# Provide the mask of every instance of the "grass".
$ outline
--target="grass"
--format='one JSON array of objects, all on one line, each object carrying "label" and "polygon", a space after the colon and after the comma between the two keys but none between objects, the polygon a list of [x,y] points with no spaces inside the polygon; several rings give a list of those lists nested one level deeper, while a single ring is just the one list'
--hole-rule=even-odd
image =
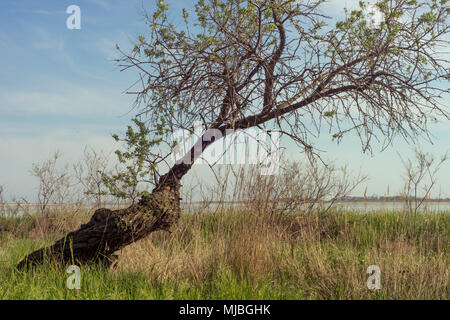
[{"label": "grass", "polygon": [[[69,290],[66,286],[67,277],[65,266],[47,265],[19,273],[12,267],[26,254],[54,240],[89,219],[88,212],[73,214],[54,213],[44,216],[0,220],[4,231],[0,233],[0,299],[448,299],[450,219],[450,213],[419,214],[415,233],[412,227],[412,219],[402,212],[380,211],[365,214],[340,210],[308,215],[301,214],[272,217],[266,214],[237,211],[226,211],[215,214],[184,215],[173,233],[157,232],[117,253],[120,258],[116,269],[106,269],[93,265],[81,267],[81,290]],[[366,283],[369,276],[366,271],[370,265],[378,265],[381,270],[381,290],[368,290]]]}]

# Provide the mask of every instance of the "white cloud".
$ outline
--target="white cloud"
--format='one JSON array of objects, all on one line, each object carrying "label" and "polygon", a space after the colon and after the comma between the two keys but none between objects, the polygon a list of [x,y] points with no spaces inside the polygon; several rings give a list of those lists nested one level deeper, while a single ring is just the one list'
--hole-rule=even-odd
[{"label": "white cloud", "polygon": [[51,85],[49,82],[47,86],[52,89],[12,89],[4,88],[0,89],[0,113],[6,115],[38,115],[43,116],[47,115],[82,116],[100,116],[106,114],[119,117],[128,111],[131,104],[131,99],[121,94],[120,90],[76,85],[78,84],[63,83]]},{"label": "white cloud", "polygon": [[31,44],[32,48],[42,50],[49,51],[49,56],[53,57],[57,57],[61,59],[70,66],[75,66],[75,61],[70,52],[66,47],[65,40],[61,36],[57,36],[44,28],[36,27],[33,30],[33,38],[34,40]]},{"label": "white cloud", "polygon": [[109,9],[110,8],[110,4],[107,1],[103,0],[89,0],[89,2],[93,3],[102,7],[105,9]]},{"label": "white cloud", "polygon": [[116,59],[120,57],[120,55],[117,49],[116,48],[116,44],[119,42],[106,38],[101,38],[96,41],[94,45],[101,54],[106,59],[111,60]]},{"label": "white cloud", "polygon": [[62,155],[61,163],[67,163],[71,165],[75,163],[82,158],[83,151],[86,145],[95,148],[96,151],[102,150],[113,159],[113,152],[117,147],[112,138],[105,131],[105,135],[100,135],[88,130],[80,132],[80,131],[59,128],[51,130],[45,126],[41,126],[40,130],[34,127],[35,134],[30,136],[3,136],[0,140],[0,150],[5,151],[0,158],[0,185],[4,186],[8,197],[16,196],[19,197],[23,196],[31,201],[35,201],[37,183],[30,173],[33,163],[39,163],[50,158],[56,151],[60,151]]},{"label": "white cloud", "polygon": [[50,15],[51,13],[51,12],[47,10],[42,10],[41,9],[33,11],[33,13],[43,15]]}]

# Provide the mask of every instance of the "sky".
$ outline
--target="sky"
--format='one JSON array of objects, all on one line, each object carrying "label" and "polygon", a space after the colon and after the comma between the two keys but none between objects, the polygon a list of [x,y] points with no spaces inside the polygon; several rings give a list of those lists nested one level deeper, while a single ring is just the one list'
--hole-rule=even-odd
[{"label": "sky", "polygon": [[[110,136],[114,133],[122,133],[133,116],[132,105],[134,97],[123,92],[138,79],[135,71],[120,71],[112,60],[118,56],[114,46],[118,43],[122,49],[131,48],[131,41],[147,30],[142,15],[142,5],[151,10],[156,1],[128,0],[57,0],[1,0],[0,6],[0,184],[6,191],[7,198],[26,196],[31,202],[35,199],[37,181],[30,173],[32,165],[48,159],[58,149],[66,162],[73,163],[80,159],[86,145],[110,154],[118,147]],[[380,148],[374,148],[374,155],[362,154],[358,140],[353,136],[346,137],[339,145],[326,134],[318,138],[316,145],[322,150],[326,150],[322,157],[339,165],[348,165],[355,174],[360,171],[369,176],[370,180],[355,191],[355,195],[362,194],[367,186],[368,194],[385,194],[388,187],[391,193],[399,193],[403,186],[401,175],[403,169],[398,153],[404,158],[413,157],[413,147],[396,138],[394,146],[380,153]],[[450,125],[439,124],[430,128],[434,138],[434,146],[422,141],[419,146],[424,150],[438,156],[450,149]],[[450,161],[441,167],[436,193],[450,198],[450,188],[446,189],[450,180]],[[332,0],[322,8],[330,16],[342,15],[344,6],[351,7],[357,4],[356,0]],[[81,8],[81,29],[69,30],[65,23],[70,14],[65,11],[72,4]],[[169,7],[173,19],[181,19],[181,8],[192,6],[192,2],[170,0]],[[293,160],[301,158],[297,150],[287,142],[287,154]],[[203,173],[205,168],[200,168],[198,172]]]}]

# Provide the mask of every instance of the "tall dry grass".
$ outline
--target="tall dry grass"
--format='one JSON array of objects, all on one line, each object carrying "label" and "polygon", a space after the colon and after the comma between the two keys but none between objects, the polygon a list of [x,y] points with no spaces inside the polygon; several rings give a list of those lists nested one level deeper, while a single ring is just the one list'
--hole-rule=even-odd
[{"label": "tall dry grass", "polygon": [[[243,279],[255,286],[265,281],[276,287],[289,286],[305,298],[339,298],[362,299],[368,298],[417,299],[448,298],[449,259],[448,252],[449,238],[448,214],[421,218],[422,233],[417,237],[408,236],[408,225],[404,223],[398,213],[386,212],[373,213],[369,216],[359,216],[353,213],[333,212],[326,215],[315,214],[311,215],[289,216],[275,220],[268,215],[258,215],[237,211],[226,211],[214,216],[202,215],[185,217],[173,234],[157,233],[142,241],[134,244],[121,251],[117,272],[130,271],[144,271],[154,280],[186,281],[198,287],[212,281],[224,270],[231,273],[234,278]],[[382,289],[377,291],[368,290],[366,283],[367,277],[366,270],[369,265],[378,265],[382,271]],[[444,228],[439,227],[440,222],[444,224]]]},{"label": "tall dry grass", "polygon": [[[449,213],[424,214],[417,217],[416,233],[411,233],[411,222],[400,212],[379,211],[368,214],[331,210],[325,213],[318,211],[311,213],[288,213],[277,216],[268,213],[237,210],[230,210],[213,213],[185,214],[172,233],[158,232],[117,252],[120,258],[116,267],[102,271],[83,268],[86,289],[85,298],[107,298],[109,290],[114,290],[116,298],[133,298],[145,297],[201,299],[243,298],[310,299],[448,299],[450,224]],[[8,230],[0,233],[0,258],[3,270],[0,279],[0,288],[8,287],[8,298],[23,294],[27,297],[40,299],[49,283],[56,288],[55,297],[65,297],[65,272],[47,265],[21,278],[13,275],[11,269],[26,253],[50,242],[89,219],[90,214],[60,217],[55,211],[54,216],[17,218],[22,222],[10,222]],[[381,270],[381,289],[373,291],[367,288],[367,268],[371,265],[378,265]],[[17,289],[33,286],[33,294]],[[135,293],[132,288],[146,286]],[[182,296],[174,296],[173,289]]]},{"label": "tall dry grass", "polygon": [[[191,210],[183,216],[172,233],[157,231],[146,238],[121,250],[117,266],[111,269],[83,267],[83,289],[76,298],[103,299],[113,298],[134,299],[144,298],[173,299],[257,299],[261,298],[284,299],[448,299],[450,220],[450,213],[426,213],[418,215],[414,219],[404,211],[395,212],[383,210],[376,212],[362,213],[331,209],[320,204],[332,189],[336,199],[354,186],[343,180],[328,179],[327,171],[311,170],[313,176],[296,179],[297,166],[292,168],[294,176],[285,175],[278,179],[255,176],[255,172],[235,174],[239,183],[232,194],[233,199],[241,200],[245,206],[238,208],[227,208],[223,206],[200,210]],[[92,210],[58,211],[48,209],[37,214],[13,218],[0,218],[0,258],[2,269],[0,273],[0,298],[73,298],[65,287],[66,273],[50,265],[17,276],[12,267],[27,253],[51,242],[89,220]],[[366,270],[371,265],[378,265],[381,270],[381,290],[369,290],[366,284],[368,276]],[[216,194],[225,200],[226,190],[219,187]]]}]

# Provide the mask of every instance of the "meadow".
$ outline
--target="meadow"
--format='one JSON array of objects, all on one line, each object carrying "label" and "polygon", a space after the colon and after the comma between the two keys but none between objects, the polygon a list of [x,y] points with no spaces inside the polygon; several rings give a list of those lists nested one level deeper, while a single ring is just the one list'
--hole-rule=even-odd
[{"label": "meadow", "polygon": [[[15,218],[0,218],[0,299],[294,299],[449,299],[449,266],[450,212],[418,213],[414,230],[412,216],[406,211],[381,210],[364,213],[338,209],[321,211],[274,214],[252,210],[235,209],[184,215],[172,233],[158,231],[118,252],[119,259],[117,264],[109,268],[93,265],[81,266],[81,289],[69,290],[66,284],[70,275],[66,273],[67,266],[49,262],[37,268],[18,272],[14,267],[26,254],[51,242],[88,220],[93,211],[50,210],[44,213]],[[367,284],[369,265],[378,265],[381,271],[381,289],[369,290]]]}]

